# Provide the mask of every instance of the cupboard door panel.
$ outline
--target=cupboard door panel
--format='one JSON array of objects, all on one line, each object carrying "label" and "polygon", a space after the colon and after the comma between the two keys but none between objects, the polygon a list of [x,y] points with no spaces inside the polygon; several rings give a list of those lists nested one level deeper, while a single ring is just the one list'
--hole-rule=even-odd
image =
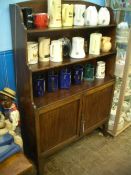
[{"label": "cupboard door panel", "polygon": [[99,90],[94,93],[95,92],[90,93],[90,92],[84,95],[83,102],[84,106],[83,107],[83,113],[84,131],[82,132],[88,132],[88,130],[96,128],[95,127],[95,126],[108,118],[110,109],[110,107],[112,99],[113,85],[108,87],[107,87],[103,89]]},{"label": "cupboard door panel", "polygon": [[40,151],[43,152],[47,151],[53,148],[54,147],[58,146],[62,143],[68,141],[69,139],[72,140],[77,137],[78,137],[79,133],[79,115],[80,103],[80,99],[78,99],[74,101],[63,105],[63,106],[58,107],[42,114],[39,116],[39,120],[40,144]]}]

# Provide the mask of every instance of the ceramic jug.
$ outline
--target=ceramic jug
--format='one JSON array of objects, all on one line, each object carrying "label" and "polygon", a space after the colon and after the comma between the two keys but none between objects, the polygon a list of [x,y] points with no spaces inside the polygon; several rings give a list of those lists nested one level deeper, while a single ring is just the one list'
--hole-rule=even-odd
[{"label": "ceramic jug", "polygon": [[77,59],[81,58],[84,58],[85,57],[84,44],[84,38],[80,37],[73,37],[72,40],[72,49],[70,55],[71,58],[79,58]]},{"label": "ceramic jug", "polygon": [[101,7],[98,13],[98,24],[101,25],[109,25],[110,21],[110,14],[109,10],[105,7]]},{"label": "ceramic jug", "polygon": [[96,75],[96,78],[101,79],[105,78],[105,62],[103,61],[97,61]]},{"label": "ceramic jug", "polygon": [[49,61],[50,55],[50,38],[43,37],[39,37],[38,42],[39,40],[39,60],[40,62],[44,62]]},{"label": "ceramic jug", "polygon": [[48,8],[49,22],[49,27],[61,27],[62,26],[61,17],[61,0],[48,0]]},{"label": "ceramic jug", "polygon": [[105,37],[107,36],[103,37],[102,36],[101,48],[102,52],[109,52],[111,49],[112,45],[110,41],[111,39],[111,37]]},{"label": "ceramic jug", "polygon": [[95,6],[89,6],[85,11],[84,19],[85,21],[85,25],[96,26],[98,22],[98,14],[97,10]]},{"label": "ceramic jug", "polygon": [[67,26],[73,26],[73,19],[74,5],[72,4],[63,4],[62,7],[62,25],[66,27]]},{"label": "ceramic jug", "polygon": [[84,14],[86,7],[86,5],[75,4],[74,7],[74,14],[75,12],[74,21],[74,25],[77,26],[83,26],[84,24]]},{"label": "ceramic jug", "polygon": [[100,33],[92,33],[90,36],[89,52],[89,54],[99,55],[100,54],[101,42],[102,34]]},{"label": "ceramic jug", "polygon": [[50,61],[55,62],[62,62],[63,60],[63,56],[62,45],[62,41],[60,40],[53,40],[52,42],[51,40],[50,51]]},{"label": "ceramic jug", "polygon": [[31,42],[27,42],[27,46],[28,60],[28,64],[34,64],[38,63],[38,43],[37,42],[29,41]]}]

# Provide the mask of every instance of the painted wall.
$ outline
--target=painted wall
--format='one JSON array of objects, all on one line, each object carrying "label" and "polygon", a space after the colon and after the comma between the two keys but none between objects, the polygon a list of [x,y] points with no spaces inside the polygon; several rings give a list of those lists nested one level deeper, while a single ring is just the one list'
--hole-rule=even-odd
[{"label": "painted wall", "polygon": [[[7,86],[15,90],[15,76],[14,72],[13,55],[12,47],[11,34],[10,18],[9,9],[9,4],[18,3],[16,2],[28,1],[26,0],[0,0],[0,18],[1,16],[0,23],[0,59],[0,90]],[[89,0],[89,2],[91,2],[96,3],[100,5],[104,5],[105,0]]]}]

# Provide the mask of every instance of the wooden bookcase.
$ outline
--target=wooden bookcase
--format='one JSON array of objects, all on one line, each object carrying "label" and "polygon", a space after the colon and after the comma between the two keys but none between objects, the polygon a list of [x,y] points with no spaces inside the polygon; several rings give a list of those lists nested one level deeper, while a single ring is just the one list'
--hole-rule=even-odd
[{"label": "wooden bookcase", "polygon": [[[37,164],[39,173],[42,174],[43,164],[44,160],[50,155],[54,153],[64,146],[77,140],[86,134],[101,126],[106,128],[109,117],[115,81],[114,72],[116,54],[115,45],[115,34],[116,24],[114,23],[112,10],[109,8],[111,16],[111,23],[107,26],[97,26],[91,27],[91,26],[55,28],[37,29],[27,30],[23,22],[21,7],[32,7],[35,12],[47,12],[47,1],[31,0],[33,1],[24,2],[10,5],[10,11],[12,31],[12,39],[14,51],[14,57],[16,78],[18,101],[19,109],[21,114],[22,126],[22,133],[24,140],[24,145],[25,151]],[[66,59],[61,63],[55,63],[51,62],[47,63],[40,63],[33,65],[27,65],[27,41],[37,41],[39,36],[47,36],[53,39],[58,39],[64,36],[65,37],[71,38],[75,36],[80,36],[89,39],[90,34],[94,32],[100,32],[104,35],[112,37],[112,50],[108,53],[102,53],[98,56],[87,54],[85,58],[81,59]],[[60,69],[66,66],[72,66],[76,64],[86,64],[87,62],[91,62],[96,65],[97,60],[102,60],[106,62],[106,77],[100,80],[96,79],[92,82],[85,81],[79,85],[72,85],[69,90],[59,90],[56,92],[50,93],[46,92],[44,97],[33,97],[33,85],[32,80],[34,75],[38,73],[45,73],[51,69]],[[63,3],[83,4],[90,5],[95,5],[99,10],[100,6],[84,1],[67,0],[62,2]]]}]

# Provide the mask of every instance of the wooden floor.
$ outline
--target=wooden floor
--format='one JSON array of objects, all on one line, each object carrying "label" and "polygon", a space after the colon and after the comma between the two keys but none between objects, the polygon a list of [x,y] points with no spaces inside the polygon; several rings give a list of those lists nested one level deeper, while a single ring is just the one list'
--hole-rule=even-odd
[{"label": "wooden floor", "polygon": [[92,134],[85,137],[79,141],[67,147],[61,151],[49,158],[49,159],[45,166],[45,171],[43,175],[131,175],[131,127],[115,138],[110,137],[106,137],[106,138],[101,135],[100,135],[98,131],[93,132]]}]

